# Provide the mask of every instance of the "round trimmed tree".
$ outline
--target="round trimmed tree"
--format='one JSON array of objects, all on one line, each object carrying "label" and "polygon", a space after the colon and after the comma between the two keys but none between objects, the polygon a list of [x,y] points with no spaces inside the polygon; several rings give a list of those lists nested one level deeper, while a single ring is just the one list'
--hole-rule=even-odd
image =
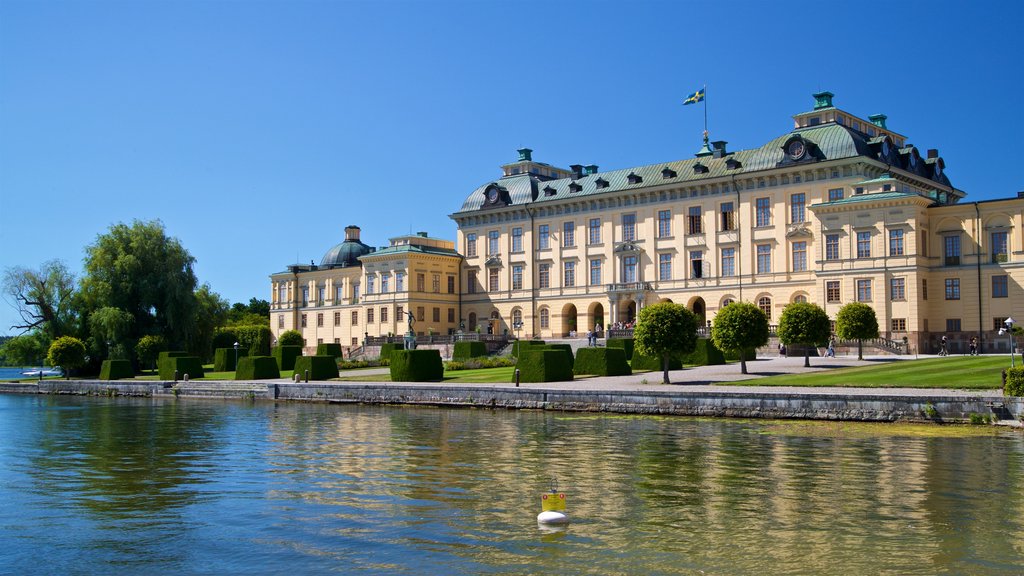
[{"label": "round trimmed tree", "polygon": [[880,335],[875,311],[869,305],[859,302],[850,302],[842,307],[837,314],[836,329],[838,336],[842,339],[855,339],[858,343],[858,360],[862,360],[862,340],[876,338]]},{"label": "round trimmed tree", "polygon": [[745,350],[767,345],[769,336],[769,326],[767,316],[755,305],[748,302],[734,302],[722,308],[714,318],[711,334],[711,339],[715,346],[721,350],[729,352],[735,352],[739,355],[742,375],[747,373]]},{"label": "round trimmed tree", "polygon": [[166,340],[161,335],[144,335],[136,344],[135,349],[139,362],[147,367],[154,366],[160,352],[167,350]]},{"label": "round trimmed tree", "polygon": [[679,358],[694,351],[697,343],[697,316],[683,305],[666,302],[644,307],[639,313],[637,326],[634,331],[634,343],[637,351],[642,355],[660,357],[663,370],[663,384],[669,384],[669,363],[672,358]]},{"label": "round trimmed tree", "polygon": [[85,365],[86,361],[86,349],[84,344],[80,339],[69,336],[63,336],[53,341],[48,351],[47,360],[51,366],[59,366],[64,370],[66,377],[70,377],[70,371]]},{"label": "round trimmed tree", "polygon": [[277,344],[280,346],[303,346],[304,344],[302,334],[296,330],[288,330],[283,332],[279,335]]},{"label": "round trimmed tree", "polygon": [[794,302],[785,307],[781,316],[778,329],[778,336],[780,341],[787,346],[795,344],[804,346],[804,367],[810,367],[809,358],[809,347],[827,342],[831,334],[830,320],[826,312],[818,305],[805,302]]}]

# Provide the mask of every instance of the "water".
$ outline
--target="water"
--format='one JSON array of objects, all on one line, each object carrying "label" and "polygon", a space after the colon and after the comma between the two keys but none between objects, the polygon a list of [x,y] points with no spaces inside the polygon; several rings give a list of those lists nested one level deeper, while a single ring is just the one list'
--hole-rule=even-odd
[{"label": "water", "polygon": [[[711,420],[479,410],[0,395],[0,572],[68,574],[240,573],[489,574],[1018,574],[1024,572],[1024,435],[988,429]],[[542,531],[535,522],[540,497],[553,474],[569,497],[570,526],[563,531]]]}]

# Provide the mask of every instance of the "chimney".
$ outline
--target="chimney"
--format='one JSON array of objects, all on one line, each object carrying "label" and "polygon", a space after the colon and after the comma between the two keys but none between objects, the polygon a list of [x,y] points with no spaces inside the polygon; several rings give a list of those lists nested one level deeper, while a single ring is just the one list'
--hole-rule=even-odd
[{"label": "chimney", "polygon": [[519,157],[519,161],[532,161],[532,149],[526,148],[522,148],[517,150]]},{"label": "chimney", "polygon": [[590,175],[597,174],[598,172],[598,166],[593,164],[585,166],[585,173],[586,175]]},{"label": "chimney", "polygon": [[927,158],[930,159],[938,158],[938,149],[928,149],[927,152]]},{"label": "chimney", "polygon": [[832,100],[834,94],[828,91],[811,94],[815,99],[815,103],[814,110],[816,110],[833,107]]},{"label": "chimney", "polygon": [[887,116],[884,114],[873,114],[868,117],[869,121],[870,121],[875,125],[883,129],[887,129],[886,122]]},{"label": "chimney", "polygon": [[726,149],[727,141],[713,141],[711,143],[713,151],[713,157],[718,158],[723,158],[726,154]]},{"label": "chimney", "polygon": [[426,238],[428,237],[428,233],[425,231],[419,231],[421,232],[417,232],[417,236],[424,238]]},{"label": "chimney", "polygon": [[582,178],[584,166],[578,164],[569,165],[575,179]]},{"label": "chimney", "polygon": [[360,241],[360,228],[355,225],[350,225],[344,228],[345,234],[345,241]]}]

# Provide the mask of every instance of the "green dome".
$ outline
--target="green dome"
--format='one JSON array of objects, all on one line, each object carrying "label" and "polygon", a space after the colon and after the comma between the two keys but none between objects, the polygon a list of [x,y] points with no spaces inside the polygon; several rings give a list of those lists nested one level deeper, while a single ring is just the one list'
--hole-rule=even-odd
[{"label": "green dome", "polygon": [[356,226],[350,226],[345,228],[346,239],[341,243],[331,248],[325,255],[320,264],[320,268],[348,267],[361,265],[357,258],[373,251],[371,247],[361,242],[359,238],[359,228]]}]

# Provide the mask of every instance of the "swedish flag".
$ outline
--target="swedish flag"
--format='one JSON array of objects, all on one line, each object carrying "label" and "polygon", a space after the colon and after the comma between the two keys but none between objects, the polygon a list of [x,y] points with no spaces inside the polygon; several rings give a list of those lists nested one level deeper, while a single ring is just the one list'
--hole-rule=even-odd
[{"label": "swedish flag", "polygon": [[691,94],[684,100],[683,105],[695,104],[704,100],[705,96],[705,87],[696,92]]}]

